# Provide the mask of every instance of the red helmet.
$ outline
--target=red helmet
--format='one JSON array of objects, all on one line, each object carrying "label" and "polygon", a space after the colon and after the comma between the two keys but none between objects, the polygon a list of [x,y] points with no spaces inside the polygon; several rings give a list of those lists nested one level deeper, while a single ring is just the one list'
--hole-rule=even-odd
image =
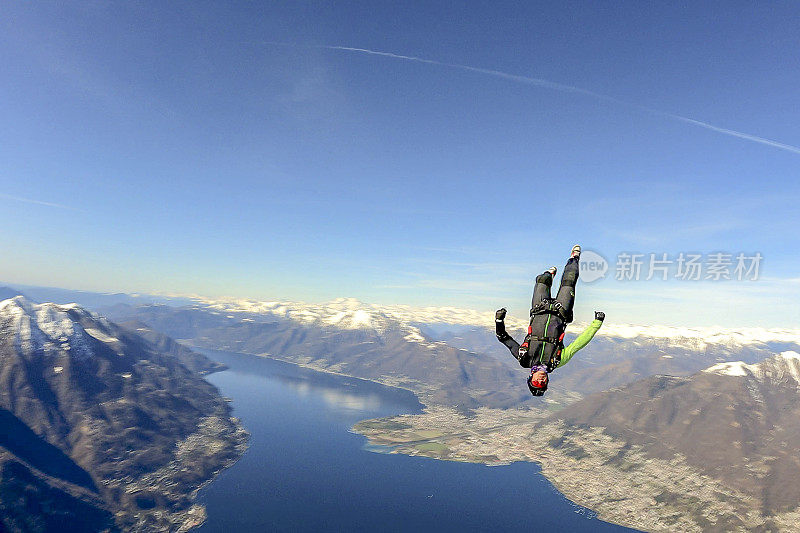
[{"label": "red helmet", "polygon": [[[542,396],[547,389],[549,377],[543,368],[534,367],[527,381],[528,387],[531,393],[535,396]],[[537,375],[540,371],[545,373],[543,380]]]}]

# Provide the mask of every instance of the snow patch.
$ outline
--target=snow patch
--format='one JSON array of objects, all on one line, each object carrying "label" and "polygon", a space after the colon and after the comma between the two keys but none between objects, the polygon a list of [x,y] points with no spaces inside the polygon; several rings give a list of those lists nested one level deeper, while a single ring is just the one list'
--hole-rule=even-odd
[{"label": "snow patch", "polygon": [[404,337],[404,339],[410,342],[425,343],[426,339],[421,335],[418,329],[414,328],[411,332]]},{"label": "snow patch", "polygon": [[84,331],[88,334],[100,341],[107,344],[110,343],[116,343],[120,340],[111,336],[98,329],[92,328],[85,328]]},{"label": "snow patch", "polygon": [[739,376],[739,377],[748,375],[748,371],[752,372],[755,370],[757,365],[748,365],[742,361],[720,363],[706,369],[703,371],[705,372],[731,376]]},{"label": "snow patch", "polygon": [[787,371],[794,381],[800,384],[800,354],[794,351],[785,351],[780,354],[780,356],[783,361]]},{"label": "snow patch", "polygon": [[366,311],[362,310],[357,310],[352,314],[351,324],[354,326],[362,326],[366,327],[370,326],[372,322],[370,313]]}]

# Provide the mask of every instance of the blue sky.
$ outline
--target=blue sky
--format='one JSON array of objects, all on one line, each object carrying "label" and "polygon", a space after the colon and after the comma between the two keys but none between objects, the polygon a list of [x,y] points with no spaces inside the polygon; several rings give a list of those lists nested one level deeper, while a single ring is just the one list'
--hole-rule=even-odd
[{"label": "blue sky", "polygon": [[[182,293],[318,301],[349,295],[369,302],[467,306],[486,310],[502,305],[524,315],[532,278],[551,264],[561,265],[575,241],[613,261],[618,253],[762,253],[761,279],[753,282],[619,281],[612,278],[579,287],[578,318],[603,308],[618,321],[731,325],[800,326],[800,274],[797,269],[800,178],[799,33],[795,30],[800,8],[796,3],[702,2],[690,6],[640,3],[367,2],[153,3],[6,3],[0,6],[0,190],[0,281],[93,290]],[[420,58],[425,62],[333,47],[346,47]]]}]

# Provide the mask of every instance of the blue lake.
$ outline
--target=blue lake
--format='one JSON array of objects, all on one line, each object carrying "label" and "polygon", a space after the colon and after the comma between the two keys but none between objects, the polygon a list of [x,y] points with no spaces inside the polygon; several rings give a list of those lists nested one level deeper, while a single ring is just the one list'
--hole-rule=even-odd
[{"label": "blue lake", "polygon": [[207,378],[232,400],[235,413],[251,434],[250,447],[243,457],[200,493],[199,500],[208,507],[208,520],[201,532],[300,531],[495,531],[538,530],[582,532],[631,530],[596,520],[594,513],[567,501],[539,472],[539,467],[529,462],[495,467],[368,451],[365,438],[349,431],[358,420],[420,411],[421,406],[412,393],[366,381],[316,372],[290,364],[249,355],[203,350],[206,355],[231,367]]}]

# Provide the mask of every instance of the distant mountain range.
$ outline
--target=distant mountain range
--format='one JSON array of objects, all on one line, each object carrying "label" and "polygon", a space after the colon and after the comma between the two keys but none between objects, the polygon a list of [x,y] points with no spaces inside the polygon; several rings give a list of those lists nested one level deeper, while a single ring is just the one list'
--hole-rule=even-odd
[{"label": "distant mountain range", "polygon": [[220,368],[204,357],[145,327],[125,329],[76,305],[35,304],[20,295],[0,302],[0,426],[4,430],[0,435],[0,529],[31,531],[56,530],[175,530],[199,524],[204,520],[204,509],[193,502],[193,492],[217,470],[239,457],[246,445],[246,433],[230,414],[230,408],[217,391],[198,374]]},{"label": "distant mountain range", "polygon": [[18,295],[22,295],[34,302],[46,302],[60,304],[75,303],[84,308],[94,310],[103,306],[110,306],[122,303],[130,305],[159,304],[164,304],[180,306],[194,303],[196,298],[181,296],[170,296],[146,294],[116,293],[105,293],[90,291],[26,285],[4,284],[0,283],[0,301]]},{"label": "distant mountain range", "polygon": [[[137,320],[158,331],[200,347],[260,354],[408,388],[419,393],[426,402],[473,408],[480,406],[503,407],[533,404],[524,385],[525,372],[493,335],[493,314],[453,308],[420,308],[366,304],[353,299],[339,299],[323,304],[198,299],[193,305],[180,307],[159,305],[141,306],[119,305],[101,310],[117,321]],[[800,349],[800,330],[750,328],[738,330],[619,325],[605,324],[595,339],[567,365],[553,373],[552,386],[546,397],[547,403],[564,405],[590,393],[622,385],[656,374],[688,375],[719,362],[742,360],[752,364],[783,350]],[[525,322],[509,318],[506,324],[518,340],[524,336]],[[570,325],[567,343],[579,333],[585,324]]]},{"label": "distant mountain range", "polygon": [[22,291],[9,287],[4,286],[0,286],[0,301],[2,301],[17,296],[24,295]]}]

